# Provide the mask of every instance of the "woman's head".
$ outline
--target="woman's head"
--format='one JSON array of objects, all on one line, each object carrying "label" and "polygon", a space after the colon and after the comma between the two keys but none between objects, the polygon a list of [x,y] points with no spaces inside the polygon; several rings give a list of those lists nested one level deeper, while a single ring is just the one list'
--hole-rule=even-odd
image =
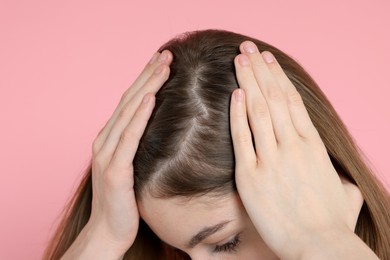
[{"label": "woman's head", "polygon": [[[329,101],[309,74],[293,59],[272,45],[251,37],[223,30],[205,30],[185,33],[174,38],[160,47],[158,51],[169,49],[173,55],[169,78],[157,93],[155,107],[138,147],[133,163],[136,195],[142,219],[136,241],[126,254],[124,259],[177,259],[187,258],[162,241],[182,249],[187,241],[204,227],[217,224],[226,220],[222,231],[208,242],[216,242],[223,237],[228,239],[220,242],[235,242],[237,231],[252,230],[251,223],[246,214],[237,195],[234,174],[235,167],[233,146],[230,133],[229,114],[230,98],[234,89],[239,87],[235,76],[234,57],[240,53],[239,46],[245,40],[253,41],[261,52],[265,50],[272,52],[288,77],[301,95],[313,123],[317,129],[326,147],[334,167],[359,187],[365,200],[355,231],[374,251],[381,258],[386,259],[386,249],[390,247],[390,222],[388,218],[390,214],[389,198],[381,183],[377,181],[363,159],[363,155]],[[61,251],[66,250],[88,220],[91,209],[91,181],[92,169],[91,165],[69,207],[69,216],[63,221],[56,234],[58,242],[56,254],[60,255]],[[259,236],[247,231],[246,233],[254,245],[263,245]],[[176,231],[171,231],[166,227],[174,227]],[[266,246],[259,252],[266,253]],[[271,258],[272,252],[266,257]]]},{"label": "woman's head", "polygon": [[[213,248],[219,250],[214,245],[235,240],[235,236],[240,233],[246,241],[240,245],[239,257],[249,259],[259,255],[271,254],[256,232],[237,195],[234,174],[235,167],[233,146],[230,130],[229,116],[231,93],[238,87],[233,60],[239,53],[239,46],[242,41],[252,38],[228,32],[210,30],[184,34],[161,47],[159,51],[167,49],[173,53],[173,60],[170,66],[170,77],[156,94],[156,104],[138,148],[134,161],[135,190],[141,216],[152,230],[165,242],[190,254],[193,259],[205,259],[207,251]],[[205,227],[215,226],[226,221],[230,222],[217,232],[203,241],[201,245],[194,248],[186,248],[185,242]],[[269,50],[274,53],[276,49],[265,43],[255,40],[261,50]],[[286,56],[282,61],[291,63]],[[221,253],[238,253],[226,251]]]},{"label": "woman's head", "polygon": [[[307,109],[327,148],[336,169],[346,175],[352,181],[359,181],[358,174],[347,170],[351,166],[346,164],[348,159],[358,155],[342,122],[321,90],[315,82],[297,62],[278,49],[266,43],[244,35],[218,30],[186,32],[171,40],[159,48],[160,52],[167,48],[173,55],[169,78],[156,95],[156,105],[140,143],[134,161],[135,190],[140,209],[141,216],[158,236],[166,242],[180,249],[184,249],[181,235],[188,236],[201,226],[210,226],[223,220],[222,216],[212,221],[213,217],[221,213],[230,214],[237,213],[232,219],[240,219],[239,223],[247,228],[251,226],[244,209],[240,205],[236,190],[234,172],[235,168],[234,153],[229,124],[230,101],[233,90],[238,87],[233,59],[240,53],[239,46],[243,41],[248,40],[255,42],[261,52],[267,50],[272,52],[302,97]],[[218,238],[228,238],[231,232]],[[221,208],[221,202],[225,199],[225,206]]]}]

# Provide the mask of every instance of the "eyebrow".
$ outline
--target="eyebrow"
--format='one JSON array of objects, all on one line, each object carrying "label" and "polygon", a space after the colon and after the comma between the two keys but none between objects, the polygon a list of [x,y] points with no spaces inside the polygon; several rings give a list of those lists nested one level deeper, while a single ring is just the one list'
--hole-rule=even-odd
[{"label": "eyebrow", "polygon": [[193,248],[198,244],[211,235],[223,229],[231,220],[227,220],[218,224],[204,228],[190,239],[190,240],[187,244],[187,248]]}]

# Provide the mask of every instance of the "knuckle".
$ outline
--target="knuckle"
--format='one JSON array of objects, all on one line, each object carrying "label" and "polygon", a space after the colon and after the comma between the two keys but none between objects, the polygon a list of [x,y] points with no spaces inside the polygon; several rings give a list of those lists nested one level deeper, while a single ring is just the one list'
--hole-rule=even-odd
[{"label": "knuckle", "polygon": [[132,91],[133,86],[132,86],[128,88],[122,95],[120,99],[120,104],[126,103],[130,95],[130,94]]},{"label": "knuckle", "polygon": [[92,155],[95,156],[97,155],[100,149],[100,142],[99,144],[97,139],[96,138],[92,145]]},{"label": "knuckle", "polygon": [[323,139],[322,138],[318,132],[314,127],[313,129],[310,133],[310,139],[309,139],[306,141],[316,149],[320,151],[324,154],[328,155],[328,151]]},{"label": "knuckle", "polygon": [[96,137],[96,139],[100,138],[100,136],[101,136],[103,132],[106,128],[108,124],[108,122],[107,122],[104,127],[100,129]]},{"label": "knuckle", "polygon": [[104,135],[103,137],[103,132],[105,128],[102,128],[99,132],[97,136],[94,140],[92,144],[92,151],[93,155],[96,155],[100,150],[100,149],[102,146]]},{"label": "knuckle", "polygon": [[252,137],[250,135],[241,133],[237,133],[239,134],[236,134],[236,139],[238,142],[239,143],[246,145],[252,144]]},{"label": "knuckle", "polygon": [[121,110],[122,111],[120,111],[118,116],[119,120],[124,120],[129,117],[129,116],[131,113],[131,107],[129,103],[125,105]]},{"label": "knuckle", "polygon": [[121,166],[111,164],[105,171],[102,176],[102,179],[105,187],[106,187],[110,190],[116,190],[118,186],[123,185],[123,178],[120,176],[128,176],[128,171],[132,172],[134,170],[133,169],[132,165],[127,166],[129,167],[124,168]]},{"label": "knuckle", "polygon": [[362,192],[357,185],[353,185],[354,187],[354,197],[359,204],[363,204],[364,202],[364,197]]},{"label": "knuckle", "polygon": [[154,71],[156,66],[154,65],[156,64],[149,64],[145,66],[144,71],[147,75],[152,75]]},{"label": "knuckle", "polygon": [[103,160],[104,160],[102,156],[103,155],[98,154],[97,155],[93,157],[93,171],[95,174],[103,172],[104,168],[105,168],[104,165]]},{"label": "knuckle", "polygon": [[284,97],[283,96],[282,92],[275,87],[268,87],[266,91],[267,99],[278,102],[283,100]]},{"label": "knuckle", "polygon": [[170,68],[169,67],[164,65],[165,68],[163,69],[162,73],[162,77],[163,81],[164,81],[168,80],[170,72]]},{"label": "knuckle", "polygon": [[357,185],[351,182],[346,178],[342,176],[339,176],[346,191],[350,200],[351,204],[355,206],[360,208],[360,207],[364,202],[364,197],[362,193],[362,192]]},{"label": "knuckle", "polygon": [[168,66],[164,64],[162,64],[161,67],[161,72],[157,74],[153,74],[153,78],[154,77],[158,79],[158,84],[161,84],[161,82],[165,82],[169,78],[170,70]]},{"label": "knuckle", "polygon": [[95,166],[99,166],[102,165],[104,159],[102,155],[100,154],[102,153],[98,153],[93,157],[93,161]]},{"label": "knuckle", "polygon": [[269,115],[269,110],[268,105],[264,102],[258,102],[253,105],[253,113],[255,117],[264,118],[268,117]]},{"label": "knuckle", "polygon": [[241,121],[242,120],[247,119],[247,115],[245,110],[240,108],[237,108],[233,110],[232,115],[234,115],[234,117]]},{"label": "knuckle", "polygon": [[297,90],[292,90],[294,91],[290,91],[287,95],[288,95],[288,103],[291,105],[296,106],[300,106],[304,104],[301,96]]},{"label": "knuckle", "polygon": [[123,131],[120,137],[120,142],[125,144],[132,143],[133,141],[138,139],[136,134],[132,131],[129,129],[125,129],[124,133]]}]

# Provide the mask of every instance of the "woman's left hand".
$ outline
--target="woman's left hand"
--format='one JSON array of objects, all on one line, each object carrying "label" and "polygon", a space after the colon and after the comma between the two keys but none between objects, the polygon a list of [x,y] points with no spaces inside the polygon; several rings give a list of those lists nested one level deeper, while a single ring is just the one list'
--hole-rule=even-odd
[{"label": "woman's left hand", "polygon": [[[240,89],[234,91],[231,103],[231,131],[233,140],[236,164],[236,182],[239,195],[255,227],[267,245],[282,258],[298,257],[301,249],[315,235],[339,230],[353,232],[363,201],[360,190],[354,185],[338,175],[329,157],[325,146],[310,118],[300,95],[275,59],[266,59],[274,56],[269,52],[260,53],[255,45],[249,41],[245,41],[240,46],[241,53],[235,59],[236,72]],[[252,51],[244,46],[252,46]],[[255,145],[251,142],[253,134]]]}]

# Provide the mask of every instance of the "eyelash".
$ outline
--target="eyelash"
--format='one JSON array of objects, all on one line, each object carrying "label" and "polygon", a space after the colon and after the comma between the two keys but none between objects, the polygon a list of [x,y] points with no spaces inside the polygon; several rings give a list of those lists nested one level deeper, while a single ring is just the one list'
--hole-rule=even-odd
[{"label": "eyelash", "polygon": [[223,252],[229,252],[229,253],[237,250],[238,246],[239,245],[241,241],[240,238],[240,234],[237,234],[232,240],[222,245],[217,245],[213,251],[216,253]]}]

